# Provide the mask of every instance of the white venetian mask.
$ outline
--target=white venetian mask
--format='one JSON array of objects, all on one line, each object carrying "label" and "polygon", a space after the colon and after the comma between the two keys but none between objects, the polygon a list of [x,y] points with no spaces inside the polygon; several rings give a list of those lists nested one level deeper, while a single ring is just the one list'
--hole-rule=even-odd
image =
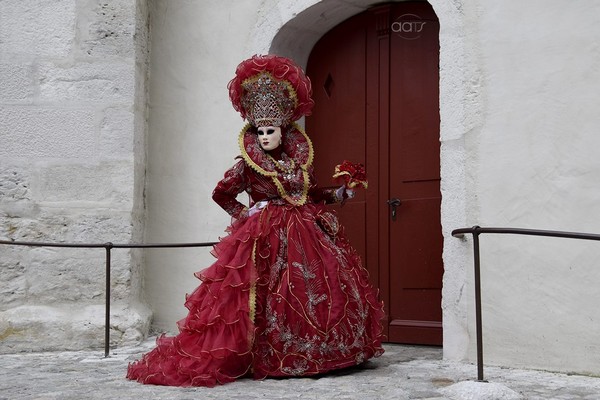
[{"label": "white venetian mask", "polygon": [[257,132],[258,138],[259,143],[263,150],[270,151],[277,148],[281,144],[282,138],[282,134],[281,127],[271,126],[266,126],[264,127],[259,127]]}]

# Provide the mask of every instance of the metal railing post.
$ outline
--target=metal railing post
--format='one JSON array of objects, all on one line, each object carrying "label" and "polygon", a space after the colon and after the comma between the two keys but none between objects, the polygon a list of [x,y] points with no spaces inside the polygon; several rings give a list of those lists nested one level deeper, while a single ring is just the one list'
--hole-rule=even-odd
[{"label": "metal railing post", "polygon": [[480,258],[479,237],[480,233],[479,231],[480,227],[476,225],[473,229],[473,239],[474,261],[474,275],[475,297],[476,332],[477,348],[477,377],[478,381],[484,381],[483,362],[483,346],[482,323],[481,279],[480,275],[481,269]]},{"label": "metal railing post", "polygon": [[105,313],[105,349],[104,356],[106,359],[109,355],[110,341],[110,316],[111,294],[111,250],[113,247],[113,243],[109,242],[105,243],[106,259],[106,271],[105,275],[106,283],[105,281],[106,286]]},{"label": "metal railing post", "polygon": [[483,346],[482,323],[481,284],[481,279],[480,275],[481,269],[479,237],[482,234],[507,234],[565,238],[587,240],[600,241],[600,234],[596,234],[576,232],[556,231],[532,229],[514,228],[481,227],[476,225],[470,228],[460,228],[452,231],[452,236],[457,237],[462,237],[466,234],[472,234],[473,236],[475,295],[476,321],[477,349],[477,357],[478,381],[484,381],[483,364]]}]

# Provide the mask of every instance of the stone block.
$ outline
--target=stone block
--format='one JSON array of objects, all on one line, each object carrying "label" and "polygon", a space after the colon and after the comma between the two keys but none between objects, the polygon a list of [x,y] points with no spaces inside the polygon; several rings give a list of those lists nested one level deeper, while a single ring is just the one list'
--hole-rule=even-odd
[{"label": "stone block", "polygon": [[[103,349],[104,345],[104,334],[105,312],[104,305],[79,305],[69,304],[55,307],[41,305],[16,307],[0,312],[0,354],[7,354],[21,352],[50,351],[62,350]],[[111,307],[110,346],[117,346],[128,343],[138,342],[143,339],[150,323],[151,313],[146,306],[138,305],[122,305],[116,304]]]},{"label": "stone block", "polygon": [[0,310],[4,310],[10,307],[23,304],[26,300],[27,296],[27,283],[25,275],[26,269],[25,267],[27,255],[27,248],[7,245],[0,245]]},{"label": "stone block", "polygon": [[2,0],[0,4],[0,53],[34,57],[48,56],[53,57],[65,57],[69,55],[75,39],[76,13],[76,0],[56,0],[50,1],[28,0]]},{"label": "stone block", "polygon": [[44,101],[58,101],[81,102],[79,101],[133,104],[135,80],[134,73],[135,67],[133,62],[102,61],[91,63],[80,62],[69,66],[58,65],[51,63],[40,63],[39,68],[40,99]]},{"label": "stone block", "polygon": [[501,400],[520,400],[524,398],[522,395],[503,384],[492,382],[484,382],[462,381],[441,389],[440,392],[446,397],[451,400],[474,399]]},{"label": "stone block", "polygon": [[63,158],[90,159],[94,157],[98,129],[95,122],[95,114],[92,110],[71,109],[35,108],[20,106],[0,106],[0,155],[3,159],[16,158]]},{"label": "stone block", "polygon": [[33,218],[32,216],[27,216],[14,213],[10,214],[6,213],[0,213],[0,226],[3,239],[17,241],[41,241],[64,242],[68,226],[70,220],[64,216],[49,216]]},{"label": "stone block", "polygon": [[129,109],[117,108],[109,108],[105,110],[100,129],[100,139],[98,149],[98,153],[104,158],[133,158],[134,132],[134,114]]},{"label": "stone block", "polygon": [[105,265],[103,249],[76,249],[54,248],[32,248],[31,253],[31,260],[26,269],[25,275],[28,283],[28,302],[35,304],[44,304],[48,305],[72,302],[102,302],[105,290]]},{"label": "stone block", "polygon": [[[16,304],[31,303],[53,304],[75,302],[92,302],[105,297],[105,276],[106,254],[104,248],[63,248],[41,247],[29,248],[4,245],[0,250],[0,310]],[[37,218],[29,218],[9,217],[2,213],[0,217],[0,237],[19,241],[93,243],[102,244],[110,241],[116,243],[130,243],[131,226],[125,215],[107,216],[88,215],[52,216],[44,214]],[[131,298],[131,251],[127,249],[113,249],[111,255],[111,297],[116,300]]]},{"label": "stone block", "polygon": [[0,202],[12,201],[29,200],[31,199],[30,186],[31,188],[30,175],[29,170],[23,167],[4,165],[0,165]]},{"label": "stone block", "polygon": [[90,210],[89,214],[75,215],[70,217],[70,222],[67,234],[65,236],[65,240],[69,242],[98,243],[104,243],[108,242],[119,243],[126,243],[130,242],[132,233],[132,228],[130,212],[112,213],[99,213],[93,214],[94,210]]},{"label": "stone block", "polygon": [[111,344],[129,344],[138,343],[144,339],[150,328],[150,324],[152,317],[152,311],[146,305],[135,303],[127,305],[116,302],[111,308]]},{"label": "stone block", "polygon": [[101,204],[105,206],[122,210],[130,210],[133,202],[133,161],[116,161],[90,165],[84,164],[65,164],[47,167],[39,171],[33,190],[33,196],[36,201],[43,202],[87,202]]},{"label": "stone block", "polygon": [[65,211],[64,210],[46,210],[38,211],[38,215],[34,217],[27,216],[11,215],[0,213],[0,232],[4,238],[11,240],[24,241],[64,242],[87,243],[105,243],[109,241],[116,243],[126,243],[130,241],[132,230],[131,221],[129,217],[130,213],[124,212],[103,213],[93,209],[86,213],[61,214],[57,215],[50,212]]},{"label": "stone block", "polygon": [[31,100],[33,93],[33,83],[32,66],[29,64],[14,64],[0,63],[0,101],[5,102]]},{"label": "stone block", "polygon": [[125,301],[131,298],[132,290],[132,284],[139,284],[139,282],[132,282],[132,265],[131,250],[127,249],[113,249],[111,253],[111,298],[114,300],[123,300]]},{"label": "stone block", "polygon": [[82,38],[81,50],[88,55],[96,57],[101,56],[116,56],[128,58],[134,58],[134,34],[136,27],[136,2],[125,0],[115,0],[110,2],[100,1],[88,1],[85,5],[79,17],[80,34]]}]

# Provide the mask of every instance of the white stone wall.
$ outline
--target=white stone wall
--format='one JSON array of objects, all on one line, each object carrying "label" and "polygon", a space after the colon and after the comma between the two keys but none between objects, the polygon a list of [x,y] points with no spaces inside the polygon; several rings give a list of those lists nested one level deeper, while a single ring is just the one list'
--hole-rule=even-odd
[{"label": "white stone wall", "polygon": [[[147,39],[147,8],[144,1],[104,0],[2,0],[0,5],[0,238],[20,241],[99,243],[110,242],[123,243],[142,240],[144,166],[145,162]],[[0,352],[85,348],[102,346],[104,335],[104,250],[41,248],[0,246]],[[146,333],[150,315],[148,310],[139,303],[141,254],[124,250],[113,250],[111,343],[140,339]]]},{"label": "white stone wall", "polygon": [[[147,210],[146,241],[151,242],[199,242],[216,241],[230,222],[230,218],[211,198],[212,191],[224,172],[234,164],[234,157],[239,154],[236,137],[243,125],[241,118],[232,108],[226,87],[241,59],[250,55],[247,44],[247,34],[256,23],[258,2],[229,0],[209,2],[178,2],[176,7],[171,0],[154,0],[150,4],[152,34],[149,115],[147,185]],[[146,294],[154,314],[153,325],[156,330],[177,332],[175,322],[186,316],[185,294],[191,292],[200,282],[192,274],[208,266],[215,260],[209,253],[212,248],[149,250],[146,259]]]}]

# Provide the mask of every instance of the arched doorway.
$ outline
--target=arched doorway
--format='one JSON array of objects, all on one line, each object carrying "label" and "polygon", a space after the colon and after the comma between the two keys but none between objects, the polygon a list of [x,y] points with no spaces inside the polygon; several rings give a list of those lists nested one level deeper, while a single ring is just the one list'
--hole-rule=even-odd
[{"label": "arched doorway", "polygon": [[439,74],[439,23],[431,6],[427,2],[415,1],[380,5],[346,20],[323,36],[314,47],[309,57],[307,71],[313,82],[316,107],[312,116],[305,121],[317,153],[315,168],[321,184],[331,181],[332,167],[345,159],[366,164],[370,188],[338,211],[350,239],[362,256],[374,284],[378,286],[386,307],[387,319],[385,323],[388,340],[392,342],[441,345],[442,341],[441,287],[443,270],[440,213]]}]

